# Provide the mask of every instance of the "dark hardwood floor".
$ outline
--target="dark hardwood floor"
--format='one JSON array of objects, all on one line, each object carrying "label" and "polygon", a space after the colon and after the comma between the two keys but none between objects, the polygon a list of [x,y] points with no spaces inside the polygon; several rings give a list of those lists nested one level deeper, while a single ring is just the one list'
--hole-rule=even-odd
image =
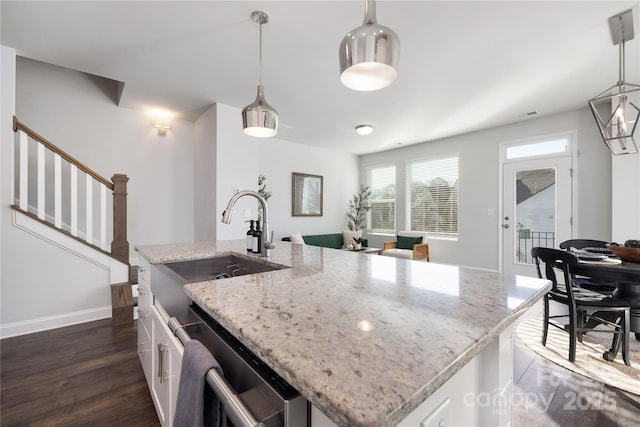
[{"label": "dark hardwood floor", "polygon": [[19,426],[160,426],[141,368],[136,351],[137,335],[137,326],[112,328],[110,319],[97,321],[13,338],[0,340],[0,423],[2,427]]},{"label": "dark hardwood floor", "polygon": [[[102,320],[0,341],[1,362],[0,423],[1,427],[18,426],[160,426],[136,353],[137,325],[112,329],[110,320]],[[547,426],[572,427],[637,426],[640,422],[640,396],[620,391],[581,376],[545,360],[526,347],[516,336],[514,340],[514,380],[513,427]]]}]

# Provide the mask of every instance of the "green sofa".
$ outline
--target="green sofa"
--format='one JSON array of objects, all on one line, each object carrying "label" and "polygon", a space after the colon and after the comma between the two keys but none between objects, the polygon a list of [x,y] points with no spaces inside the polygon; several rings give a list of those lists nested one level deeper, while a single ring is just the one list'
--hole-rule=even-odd
[{"label": "green sofa", "polygon": [[[343,245],[343,233],[329,233],[331,234],[307,235],[302,237],[304,241],[307,245],[324,247],[338,249],[342,249]],[[368,247],[366,238],[362,243],[363,247]],[[290,241],[290,237],[283,237],[281,241]]]}]

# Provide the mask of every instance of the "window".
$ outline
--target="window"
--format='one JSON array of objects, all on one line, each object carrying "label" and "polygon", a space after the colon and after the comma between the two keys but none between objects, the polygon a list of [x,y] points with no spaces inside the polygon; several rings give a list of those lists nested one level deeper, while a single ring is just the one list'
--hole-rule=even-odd
[{"label": "window", "polygon": [[407,223],[412,231],[427,231],[431,236],[452,237],[457,237],[458,233],[458,155],[441,158],[407,162],[406,172],[407,192]]},{"label": "window", "polygon": [[569,141],[568,137],[561,137],[563,138],[551,139],[546,141],[511,145],[506,147],[506,160],[520,159],[526,157],[532,157],[553,154],[565,153],[569,151]]},{"label": "window", "polygon": [[369,230],[373,233],[380,233],[395,234],[395,189],[396,175],[395,166],[386,166],[384,167],[372,168],[368,170],[368,181],[372,191],[371,202],[371,209],[369,213]]}]

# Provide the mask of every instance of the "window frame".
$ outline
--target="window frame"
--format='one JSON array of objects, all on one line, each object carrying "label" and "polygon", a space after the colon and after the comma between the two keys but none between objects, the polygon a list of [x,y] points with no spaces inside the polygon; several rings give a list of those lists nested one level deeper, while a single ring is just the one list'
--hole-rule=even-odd
[{"label": "window frame", "polygon": [[[430,239],[451,240],[456,241],[459,239],[460,229],[460,152],[432,156],[405,160],[405,221],[407,229],[413,231],[427,232]],[[452,185],[446,180],[450,187],[456,189],[457,194],[455,206],[455,232],[444,232],[429,230],[414,230],[412,224],[412,168],[414,165],[441,161],[451,159],[456,159],[456,179]]]},{"label": "window frame", "polygon": [[[371,203],[372,209],[367,212],[367,226],[368,234],[375,235],[396,235],[397,217],[397,192],[398,188],[397,181],[397,175],[398,169],[396,163],[389,163],[373,166],[366,167],[367,183],[372,192]],[[393,168],[393,175],[394,197],[393,199],[373,199],[374,189],[372,183],[372,179],[373,171],[378,170],[387,169],[389,168]],[[372,217],[373,205],[377,202],[387,203],[391,201],[393,204],[393,215],[391,216],[393,223],[391,229],[372,229]]]}]

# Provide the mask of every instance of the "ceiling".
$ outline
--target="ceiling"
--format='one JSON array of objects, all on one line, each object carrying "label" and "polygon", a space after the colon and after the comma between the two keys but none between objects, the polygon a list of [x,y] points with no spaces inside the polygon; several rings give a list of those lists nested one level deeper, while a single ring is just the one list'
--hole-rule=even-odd
[{"label": "ceiling", "polygon": [[[124,82],[119,107],[151,111],[161,107],[180,119],[193,120],[216,101],[240,109],[255,99],[258,80],[259,26],[250,19],[252,10],[264,10],[271,19],[263,28],[263,78],[266,100],[279,112],[280,124],[278,138],[354,154],[364,154],[437,139],[583,107],[587,101],[615,83],[618,77],[618,48],[612,44],[607,18],[634,7],[636,39],[627,43],[627,77],[640,75],[640,44],[638,34],[639,1],[377,1],[377,22],[395,30],[401,41],[399,76],[391,86],[376,92],[355,92],[341,85],[339,78],[338,47],[344,34],[363,23],[364,1],[130,1],[126,2],[70,1],[1,1],[1,44],[15,48],[18,55]],[[364,122],[376,127],[370,137],[359,136],[353,129]],[[238,131],[242,122],[238,113]]]}]

